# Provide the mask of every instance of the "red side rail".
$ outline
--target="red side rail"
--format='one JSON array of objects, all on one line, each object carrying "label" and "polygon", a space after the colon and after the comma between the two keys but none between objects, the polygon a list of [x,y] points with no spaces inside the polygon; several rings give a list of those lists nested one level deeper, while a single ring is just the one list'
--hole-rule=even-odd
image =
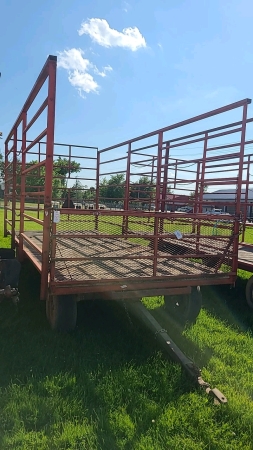
[{"label": "red side rail", "polygon": [[[55,113],[56,81],[57,57],[50,55],[46,61],[24,105],[5,142],[5,205],[4,232],[6,237],[8,230],[8,225],[11,226],[12,244],[13,249],[15,245],[16,227],[16,211],[17,197],[19,197],[20,207],[19,240],[19,256],[21,260],[23,256],[23,239],[24,225],[26,218],[25,209],[25,203],[27,194],[26,189],[26,175],[33,170],[40,170],[41,166],[45,168],[45,180],[43,190],[35,186],[34,192],[29,192],[30,197],[42,196],[44,205],[43,222],[42,268],[41,279],[41,299],[45,299],[47,294],[48,285],[50,233],[52,190],[54,141]],[[29,152],[44,138],[46,142],[46,152],[45,159],[34,165],[29,165],[29,160],[32,161]],[[28,139],[27,132],[31,133],[31,129],[35,124],[35,129],[42,119],[42,113],[46,112],[46,119],[45,128],[33,139]],[[46,97],[35,113],[31,116],[31,108],[34,104],[42,87],[46,82]],[[17,158],[17,145],[19,141],[18,136],[21,135],[21,157]],[[8,216],[9,205],[11,201],[11,221]],[[29,220],[33,220],[32,215]],[[19,168],[17,172],[17,164]]]}]

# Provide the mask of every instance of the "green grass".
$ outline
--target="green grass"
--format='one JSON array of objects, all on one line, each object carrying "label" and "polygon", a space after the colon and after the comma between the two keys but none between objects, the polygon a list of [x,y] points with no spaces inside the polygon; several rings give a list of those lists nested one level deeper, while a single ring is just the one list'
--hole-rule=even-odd
[{"label": "green grass", "polygon": [[[185,219],[179,215],[178,220],[169,220],[165,218],[163,222],[163,230],[166,232],[173,233],[177,230],[181,231],[184,234],[189,234],[193,231],[191,218]],[[99,231],[118,234],[121,234],[122,230],[122,216],[102,216],[98,218]],[[218,235],[222,236],[231,234],[231,225],[221,222],[216,219],[211,221],[207,221],[206,224],[201,226],[201,234],[211,235]],[[139,218],[129,217],[128,224],[129,230],[133,231],[153,233],[154,221],[152,217],[149,220],[144,212],[144,216]],[[80,224],[80,222],[84,223],[87,228],[87,221],[90,221],[89,229],[92,229],[95,221],[95,217],[91,215],[75,216],[70,216],[70,220],[67,220],[67,216],[65,214],[61,219],[62,222],[67,222],[72,224]],[[42,227],[34,222],[25,219],[25,231],[37,229],[41,231]],[[26,210],[25,212],[31,216],[37,218],[38,216],[37,211],[32,211]],[[19,211],[17,208],[16,225],[16,230],[19,230]],[[26,207],[31,207],[36,208],[37,204],[28,204],[27,202]],[[43,220],[43,211],[40,211],[39,218]],[[8,211],[8,219],[11,220],[11,211]]]},{"label": "green grass", "polygon": [[[7,450],[108,450],[120,449],[133,450],[249,450],[253,448],[253,339],[252,335],[253,313],[245,306],[244,295],[245,282],[249,274],[241,272],[236,288],[230,291],[228,287],[203,289],[204,307],[193,327],[183,332],[177,329],[164,315],[162,298],[143,299],[145,303],[181,348],[203,368],[203,377],[221,390],[228,397],[228,405],[215,406],[205,392],[194,388],[178,366],[171,363],[159,350],[153,337],[135,321],[130,323],[124,310],[115,304],[100,302],[79,304],[78,329],[70,335],[55,334],[50,331],[45,318],[44,304],[39,301],[39,276],[30,264],[26,263],[23,267],[20,279],[21,302],[18,311],[6,299],[0,305],[0,449]],[[1,238],[0,246],[9,246],[9,238]]]}]

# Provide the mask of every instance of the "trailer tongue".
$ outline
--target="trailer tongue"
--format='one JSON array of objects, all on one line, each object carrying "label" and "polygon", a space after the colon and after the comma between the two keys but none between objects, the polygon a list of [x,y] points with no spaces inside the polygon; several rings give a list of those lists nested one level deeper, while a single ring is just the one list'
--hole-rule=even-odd
[{"label": "trailer tongue", "polygon": [[209,383],[204,381],[201,375],[201,371],[194,362],[185,355],[167,333],[167,330],[163,329],[153,316],[141,302],[128,301],[126,306],[130,313],[131,313],[140,320],[148,327],[150,331],[154,333],[156,340],[159,342],[166,353],[173,361],[180,364],[182,368],[186,371],[195,384],[203,389],[205,389],[206,393],[213,397],[215,404],[223,404],[227,403],[226,397],[216,388],[211,388]]}]

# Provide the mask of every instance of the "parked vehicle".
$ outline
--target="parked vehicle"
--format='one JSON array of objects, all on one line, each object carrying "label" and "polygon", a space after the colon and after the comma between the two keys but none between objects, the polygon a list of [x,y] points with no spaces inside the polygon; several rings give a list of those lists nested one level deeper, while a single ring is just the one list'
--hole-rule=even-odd
[{"label": "parked vehicle", "polygon": [[178,213],[186,213],[188,214],[193,212],[193,208],[189,206],[186,206],[178,208],[175,212]]},{"label": "parked vehicle", "polygon": [[207,214],[215,215],[226,214],[221,210],[223,209],[217,209],[213,208],[213,209],[207,212]]}]

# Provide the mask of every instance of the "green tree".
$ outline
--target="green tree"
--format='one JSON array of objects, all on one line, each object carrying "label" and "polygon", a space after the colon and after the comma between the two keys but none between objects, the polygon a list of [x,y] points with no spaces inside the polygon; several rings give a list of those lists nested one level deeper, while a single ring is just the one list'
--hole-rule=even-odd
[{"label": "green tree", "polygon": [[108,181],[106,178],[103,178],[100,184],[100,197],[103,202],[107,202],[108,200],[112,200],[116,203],[122,202],[124,198],[125,186],[125,175],[123,174],[115,174],[117,175],[112,175]]},{"label": "green tree", "polygon": [[82,202],[84,193],[84,187],[81,182],[80,180],[76,179],[76,180],[73,186],[70,191],[70,193],[72,200],[78,203]]},{"label": "green tree", "polygon": [[108,197],[107,194],[108,185],[108,181],[105,177],[101,180],[99,188],[99,197],[103,200],[101,201],[106,202]]},{"label": "green tree", "polygon": [[[54,199],[61,198],[65,198],[67,190],[67,178],[68,174],[72,174],[80,172],[81,168],[79,163],[72,161],[69,168],[69,162],[67,158],[63,158],[59,157],[54,163],[53,173],[52,188],[52,196]],[[39,188],[43,191],[45,183],[45,167],[35,168],[26,174],[26,191],[27,193],[35,191]],[[21,181],[21,164],[18,160],[17,169],[17,185],[20,185]],[[38,160],[33,160],[26,163],[26,169],[38,163]],[[20,188],[17,188],[17,193],[20,194]]]},{"label": "green tree", "polygon": [[81,171],[80,164],[75,161],[70,161],[66,158],[58,157],[58,158],[54,163],[54,167],[53,171],[55,180],[58,179],[59,183],[55,183],[56,185],[59,184],[59,187],[61,187],[62,193],[62,197],[65,197],[66,192],[65,190],[67,187],[67,179],[71,174],[75,174],[80,172]]},{"label": "green tree", "polygon": [[82,195],[83,200],[86,200],[90,202],[94,202],[95,199],[96,189],[93,187],[88,188],[87,184],[86,186],[85,184],[83,191],[83,197]]},{"label": "green tree", "polygon": [[131,184],[130,191],[130,200],[133,200],[140,199],[142,206],[150,202],[154,199],[155,188],[153,184],[151,182],[149,177],[145,175],[141,177],[140,177],[138,181],[139,182],[133,183]]}]

